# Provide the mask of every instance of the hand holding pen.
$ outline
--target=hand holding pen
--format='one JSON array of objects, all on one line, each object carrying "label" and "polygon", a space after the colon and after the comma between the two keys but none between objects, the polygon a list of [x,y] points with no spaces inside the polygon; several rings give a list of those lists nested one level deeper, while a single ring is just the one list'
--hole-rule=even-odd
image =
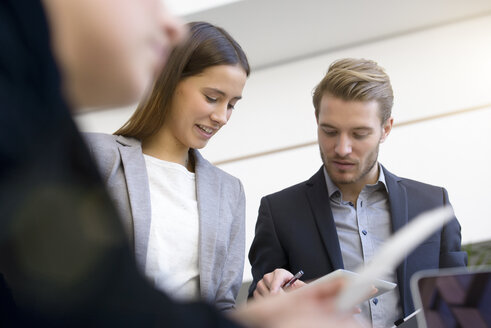
[{"label": "hand holding pen", "polygon": [[300,271],[296,273],[293,277],[282,286],[283,289],[285,289],[289,287],[299,279],[304,273],[301,269]]},{"label": "hand holding pen", "polygon": [[292,273],[282,268],[278,268],[264,275],[262,279],[259,280],[253,293],[254,298],[260,298],[269,296],[284,292],[287,288],[291,289],[293,288],[295,289],[306,284],[297,278],[302,277],[303,271],[298,272],[296,275],[292,276]]}]

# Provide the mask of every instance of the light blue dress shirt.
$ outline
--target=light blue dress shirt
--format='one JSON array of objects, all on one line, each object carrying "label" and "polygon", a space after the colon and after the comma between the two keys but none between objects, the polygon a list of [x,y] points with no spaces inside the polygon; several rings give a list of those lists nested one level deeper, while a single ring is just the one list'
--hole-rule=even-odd
[{"label": "light blue dress shirt", "polygon": [[[379,163],[379,177],[377,183],[365,186],[359,194],[356,205],[343,200],[341,191],[332,181],[324,167],[324,172],[330,200],[330,204],[335,222],[345,270],[355,271],[359,266],[369,262],[376,253],[378,249],[392,234],[392,227],[387,188],[383,171]],[[361,304],[360,307],[362,311],[359,316],[377,328],[392,327],[394,322],[401,317],[398,288],[395,289]],[[396,271],[380,278],[392,282],[397,283]]]}]

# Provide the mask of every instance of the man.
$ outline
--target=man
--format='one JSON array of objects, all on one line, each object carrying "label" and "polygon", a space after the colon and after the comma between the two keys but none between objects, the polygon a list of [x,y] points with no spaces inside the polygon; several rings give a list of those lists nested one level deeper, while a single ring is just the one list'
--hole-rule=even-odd
[{"label": "man", "polygon": [[118,327],[145,326],[188,327],[237,327],[238,323],[256,327],[287,327],[300,321],[308,327],[317,327],[324,323],[354,325],[350,319],[335,313],[332,301],[342,287],[342,281],[300,293],[256,303],[225,318],[207,304],[177,304],[151,287],[137,270],[123,228],[88,152],[72,120],[69,109],[123,105],[136,101],[143,93],[167,57],[167,53],[182,33],[182,26],[162,9],[162,0],[0,0],[0,134],[0,327],[7,327]]},{"label": "man", "polygon": [[[318,172],[306,181],[265,197],[261,201],[255,236],[249,255],[254,279],[250,289],[250,296],[260,297],[281,292],[281,286],[300,270],[304,271],[303,281],[314,279],[340,268],[354,271],[357,267],[370,260],[384,241],[420,213],[450,203],[445,189],[398,177],[391,173],[377,161],[380,144],[386,140],[392,128],[393,120],[391,113],[393,94],[389,78],[381,67],[372,61],[360,59],[343,59],[333,63],[325,76],[314,90],[313,101],[318,128],[318,139],[323,165]],[[462,266],[466,265],[466,253],[461,251],[460,224],[454,219],[411,253],[394,273],[381,278],[398,284],[397,289],[362,304],[362,315],[376,327],[389,327],[396,320],[411,313],[414,309],[409,289],[409,280],[413,273],[422,269]],[[296,282],[297,287],[304,283]]]}]

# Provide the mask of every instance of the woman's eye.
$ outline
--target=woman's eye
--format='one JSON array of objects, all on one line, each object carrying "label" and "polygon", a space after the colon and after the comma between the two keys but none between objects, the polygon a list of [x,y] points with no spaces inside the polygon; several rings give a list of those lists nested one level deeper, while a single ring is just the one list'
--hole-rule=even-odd
[{"label": "woman's eye", "polygon": [[228,109],[233,109],[231,110],[235,109],[235,105],[233,104],[229,104],[228,107]]},{"label": "woman's eye", "polygon": [[206,100],[211,103],[215,103],[217,100],[218,99],[205,95]]}]

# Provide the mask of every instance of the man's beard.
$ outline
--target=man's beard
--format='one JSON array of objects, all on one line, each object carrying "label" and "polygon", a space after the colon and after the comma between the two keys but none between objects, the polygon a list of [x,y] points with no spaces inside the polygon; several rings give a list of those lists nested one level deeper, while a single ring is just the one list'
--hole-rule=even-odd
[{"label": "man's beard", "polygon": [[[369,164],[364,168],[362,168],[362,172],[349,180],[344,179],[337,179],[334,175],[330,174],[328,165],[327,164],[329,161],[323,153],[320,148],[320,153],[322,161],[331,180],[337,185],[354,183],[360,180],[368,174],[373,168],[377,164],[379,149],[379,143],[375,150],[375,151],[371,152],[367,160]],[[332,160],[343,160],[343,158],[337,157]],[[357,164],[360,165],[359,161]]]}]

